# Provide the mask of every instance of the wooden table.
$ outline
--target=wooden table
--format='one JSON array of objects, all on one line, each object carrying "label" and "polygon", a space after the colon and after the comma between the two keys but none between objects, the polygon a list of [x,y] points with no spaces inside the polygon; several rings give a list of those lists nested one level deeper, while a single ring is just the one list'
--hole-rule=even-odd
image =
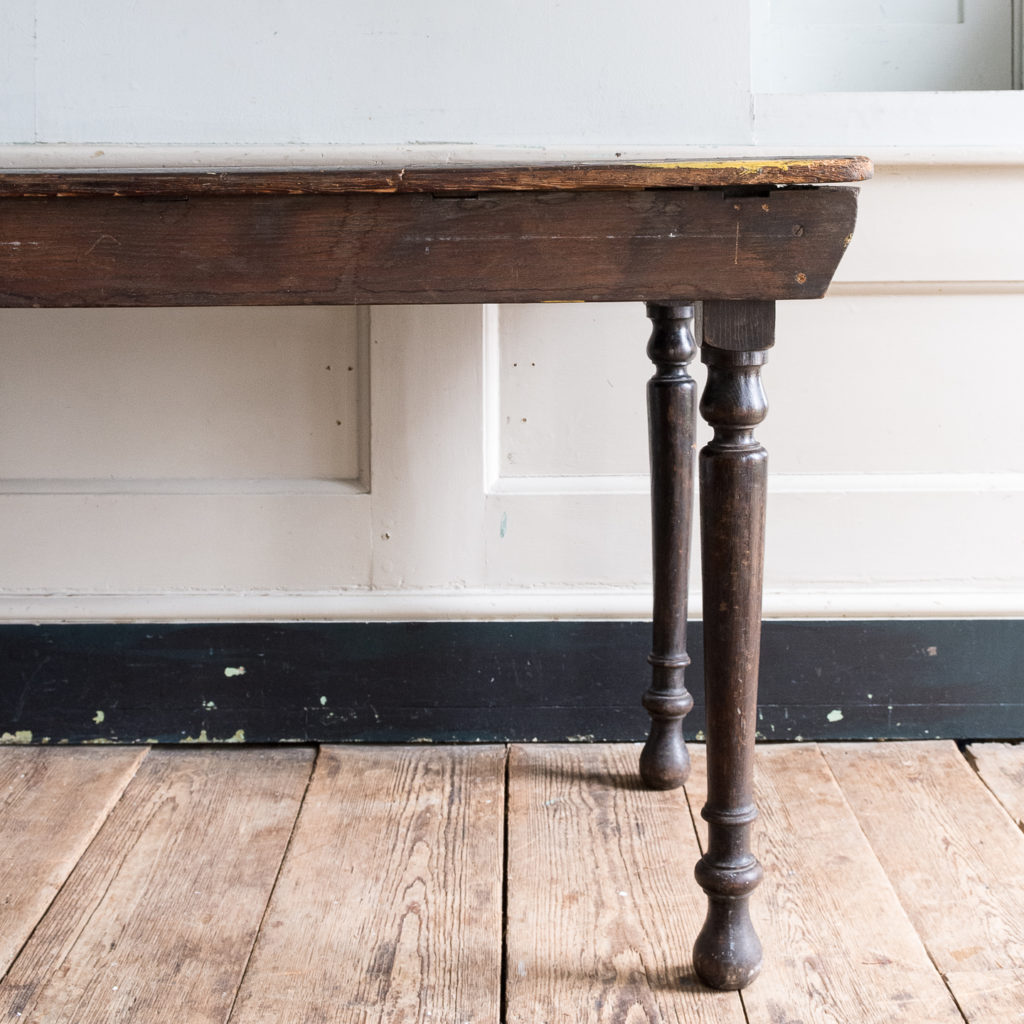
[{"label": "wooden table", "polygon": [[762,951],[748,916],[748,898],[763,874],[748,845],[754,808],[751,779],[759,650],[767,454],[753,434],[768,409],[758,372],[774,342],[775,300],[822,297],[854,230],[857,191],[828,184],[864,180],[872,173],[866,158],[829,158],[519,167],[329,170],[105,171],[23,172],[0,174],[0,306],[77,307],[527,302],[643,300],[653,324],[647,351],[656,369],[648,387],[651,458],[654,580],[652,679],[643,699],[653,723],[639,763],[642,777],[652,788],[678,787],[689,772],[681,721],[693,704],[684,683],[696,387],[686,368],[696,351],[692,325],[697,300],[703,303],[702,359],[709,371],[699,410],[715,432],[699,457],[707,730],[709,843],[695,873],[709,900],[708,916],[694,948],[694,968],[710,986],[740,989],[758,973]]}]

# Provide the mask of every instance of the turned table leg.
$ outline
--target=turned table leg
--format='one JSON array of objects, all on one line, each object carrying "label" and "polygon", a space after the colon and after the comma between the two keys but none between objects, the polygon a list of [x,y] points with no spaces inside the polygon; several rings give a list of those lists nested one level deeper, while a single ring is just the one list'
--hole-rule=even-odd
[{"label": "turned table leg", "polygon": [[694,703],[684,684],[684,670],[691,662],[686,650],[688,572],[692,511],[696,386],[686,367],[697,351],[691,329],[693,305],[649,303],[646,312],[654,325],[647,350],[656,370],[648,385],[654,587],[652,651],[648,659],[652,667],[652,681],[642,700],[651,717],[650,734],[639,759],[643,783],[655,789],[670,789],[683,784],[691,768],[682,733],[682,720]]},{"label": "turned table leg", "polygon": [[708,915],[694,947],[694,968],[703,982],[720,989],[739,989],[753,980],[761,967],[762,949],[749,918],[748,900],[762,877],[762,869],[750,850],[750,827],[757,815],[752,788],[760,634],[767,468],[767,453],[753,433],[768,411],[759,371],[774,340],[775,303],[762,301],[705,301],[701,357],[709,370],[700,406],[701,414],[714,429],[714,436],[701,452],[699,461],[708,790],[702,815],[708,822],[708,846],[694,873],[708,897]]}]

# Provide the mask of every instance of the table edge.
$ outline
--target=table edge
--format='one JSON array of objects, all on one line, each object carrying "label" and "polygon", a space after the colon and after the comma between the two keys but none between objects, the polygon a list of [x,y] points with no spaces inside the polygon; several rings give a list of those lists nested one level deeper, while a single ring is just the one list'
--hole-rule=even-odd
[{"label": "table edge", "polygon": [[0,172],[0,198],[193,196],[198,195],[304,195],[390,193],[469,194],[492,191],[627,191],[652,189],[839,184],[867,180],[874,173],[870,158],[860,156],[813,156],[747,159],[671,160],[667,161],[571,163],[459,166],[352,167],[334,168],[187,168],[23,170]]}]

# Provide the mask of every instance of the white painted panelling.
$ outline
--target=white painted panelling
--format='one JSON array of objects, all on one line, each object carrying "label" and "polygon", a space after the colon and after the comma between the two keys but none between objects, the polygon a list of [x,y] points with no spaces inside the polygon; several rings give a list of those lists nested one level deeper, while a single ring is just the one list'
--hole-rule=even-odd
[{"label": "white painted panelling", "polygon": [[[861,202],[855,237],[837,272],[836,282],[1024,282],[1024,204],[1020,199],[1024,185],[1024,160],[1014,165],[976,166],[948,165],[879,165],[874,179],[861,187]],[[1017,123],[1024,131],[1024,102]]]},{"label": "white painted panelling", "polygon": [[370,573],[370,500],[366,494],[114,494],[0,495],[0,559],[5,593],[90,593],[107,594],[180,592],[325,589],[365,585]]},{"label": "white painted panelling", "polygon": [[371,374],[372,412],[371,485],[374,557],[371,583],[385,589],[480,586],[484,573],[482,521],[485,485],[483,351],[484,315],[479,306],[391,307],[375,307],[371,317]]},{"label": "white painted panelling", "polygon": [[931,149],[947,147],[990,147],[1000,150],[1013,149],[1018,160],[1024,148],[1024,91],[928,92],[862,92],[754,93],[751,98],[754,143],[766,150],[778,152],[872,152],[877,148],[910,149]]},{"label": "white painted panelling", "polygon": [[[504,478],[544,476],[603,476],[647,472],[645,386],[654,369],[644,353],[651,326],[642,303],[502,306],[500,311],[499,378],[500,476]],[[586,402],[574,401],[571,395],[587,395]]]},{"label": "white painted panelling", "polygon": [[[630,6],[605,0],[582,5],[541,0],[499,0],[483,6],[464,0],[429,5],[410,0],[381,4],[325,3],[282,4],[277,0],[249,0],[242,18],[237,5],[178,0],[174,3],[125,0],[77,6],[64,0],[38,0],[37,140],[58,142],[235,143],[470,141],[504,144],[551,141],[678,142],[744,141],[748,130],[746,4],[665,3],[660,0],[635,0]],[[662,54],[662,39],[674,40],[673,56]]]},{"label": "white painted panelling", "polygon": [[1024,472],[1024,456],[1010,440],[1019,428],[1019,386],[1014,372],[1000,372],[999,367],[1012,368],[1020,357],[1019,325],[1024,319],[1024,288],[1017,294],[835,295],[822,302],[779,303],[777,343],[763,372],[771,410],[759,434],[772,455],[771,471],[786,474],[899,474]]},{"label": "white painted panelling", "polygon": [[224,308],[144,310],[1,310],[0,321],[0,490],[9,479],[43,478],[59,491],[61,482],[87,478],[133,481],[172,479],[351,479],[359,477],[359,342],[356,309],[347,308]]},{"label": "white painted panelling", "polygon": [[650,587],[651,569],[650,515],[648,494],[610,494],[598,492],[543,495],[495,494],[488,497],[483,529],[486,544],[487,584],[494,588],[551,586],[555,579],[576,587]]},{"label": "white painted panelling", "polygon": [[0,109],[0,138],[12,142],[28,143],[35,141],[35,0],[5,0],[0,6]]},{"label": "white painted panelling", "polygon": [[[1009,483],[1002,477],[970,491],[934,475],[922,486],[909,486],[907,477],[874,478],[868,490],[857,477],[849,488],[841,478],[785,477],[769,492],[764,607],[766,616],[1024,614],[1024,497],[1019,475]],[[490,497],[486,527],[492,586],[498,593],[512,585],[544,587],[555,574],[572,579],[582,588],[607,587],[611,605],[625,605],[622,593],[650,587],[648,506],[644,495],[618,496],[594,494],[548,496],[540,500],[512,494]],[[691,604],[698,614],[700,561],[695,538],[692,554]]]},{"label": "white painted panelling", "polygon": [[[931,474],[1024,472],[1024,460],[1013,446],[991,441],[1014,436],[1019,413],[1016,375],[986,373],[975,361],[967,339],[986,338],[983,364],[1012,366],[1019,356],[1018,325],[1024,321],[1024,291],[1005,294],[838,294],[823,302],[784,302],[778,308],[778,342],[763,373],[772,412],[758,432],[772,456],[773,474]],[[645,386],[651,367],[644,353],[645,320],[641,303],[605,306],[501,309],[501,360],[502,492],[643,491],[647,469]],[[692,373],[702,382],[704,369],[695,361]],[[699,428],[701,444],[710,431]]]},{"label": "white painted panelling", "polygon": [[752,0],[753,82],[757,92],[780,93],[855,91],[999,90],[1013,88],[1013,6],[1010,0],[827,0]]},{"label": "white painted panelling", "polygon": [[[351,5],[254,1],[242,19],[231,5],[120,0],[77,6],[62,0],[9,0],[0,10],[0,140],[56,143],[0,150],[0,166],[277,164],[310,165],[675,156],[867,150],[886,159],[862,194],[861,222],[828,301],[781,306],[778,343],[764,374],[772,409],[761,433],[772,454],[765,611],[770,615],[1024,614],[1023,513],[1013,387],[1024,301],[1024,91],[777,94],[750,90],[749,2],[560,2]],[[636,306],[376,308],[370,314],[342,310],[22,311],[1,314],[0,541],[0,618],[358,618],[646,616],[650,601],[644,393],[648,321]]]},{"label": "white painted panelling", "polygon": [[1017,592],[1016,614],[1024,614],[1024,510],[1024,494],[1020,490],[975,492],[910,492],[900,489],[889,492],[786,493],[770,495],[765,577],[770,590],[820,590],[827,586],[846,585],[855,590],[883,584],[893,589],[927,586],[932,592],[968,584],[978,591],[993,587]]}]

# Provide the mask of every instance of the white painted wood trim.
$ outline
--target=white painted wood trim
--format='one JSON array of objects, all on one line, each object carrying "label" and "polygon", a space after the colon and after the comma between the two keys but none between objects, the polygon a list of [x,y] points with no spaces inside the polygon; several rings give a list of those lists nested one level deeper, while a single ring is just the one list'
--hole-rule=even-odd
[{"label": "white painted wood trim", "polygon": [[[769,474],[768,493],[803,494],[892,493],[942,493],[1015,492],[1024,491],[1024,473],[927,473]],[[649,493],[649,477],[638,475],[623,476],[543,476],[502,478],[493,484],[488,493],[506,495],[552,496],[561,495],[644,495]]]},{"label": "white painted wood trim", "polygon": [[[324,593],[270,592],[263,593],[177,592],[157,594],[0,594],[0,623],[109,622],[318,621],[521,620],[648,620],[651,615],[651,594],[647,591],[606,589],[596,590],[548,590],[540,588],[522,591],[373,591],[359,590]],[[954,589],[838,588],[823,590],[765,591],[763,617],[772,619],[1003,618],[1024,618],[1024,595],[1017,589],[975,591]],[[691,598],[691,618],[701,618],[701,602]]]},{"label": "white painted wood trim", "polygon": [[[436,145],[348,146],[120,145],[96,146],[40,143],[0,145],[0,169],[143,168],[301,167],[314,168],[450,164],[457,167],[492,161],[505,163],[621,160],[751,158],[803,154],[804,147],[766,143],[761,145],[697,146],[686,147],[589,145],[585,146],[542,146]],[[858,147],[858,151],[872,158],[878,166],[995,165],[1024,165],[1024,144],[1007,145],[1005,138],[990,145],[919,146],[873,145]]]},{"label": "white painted wood trim", "polygon": [[1018,90],[1024,90],[1024,0],[1012,0],[1013,16],[1013,49],[1014,59],[1013,78],[1014,88]]},{"label": "white painted wood trim", "polygon": [[1024,294],[1024,280],[984,281],[901,281],[897,282],[871,281],[848,281],[834,280],[827,291],[829,296],[960,296]]},{"label": "white painted wood trim", "polygon": [[362,478],[347,480],[297,478],[239,479],[122,479],[59,479],[41,478],[37,479],[0,479],[0,495],[57,495],[61,494],[134,496],[145,495],[267,495],[271,494],[304,495],[350,495],[369,493],[368,483]]}]

